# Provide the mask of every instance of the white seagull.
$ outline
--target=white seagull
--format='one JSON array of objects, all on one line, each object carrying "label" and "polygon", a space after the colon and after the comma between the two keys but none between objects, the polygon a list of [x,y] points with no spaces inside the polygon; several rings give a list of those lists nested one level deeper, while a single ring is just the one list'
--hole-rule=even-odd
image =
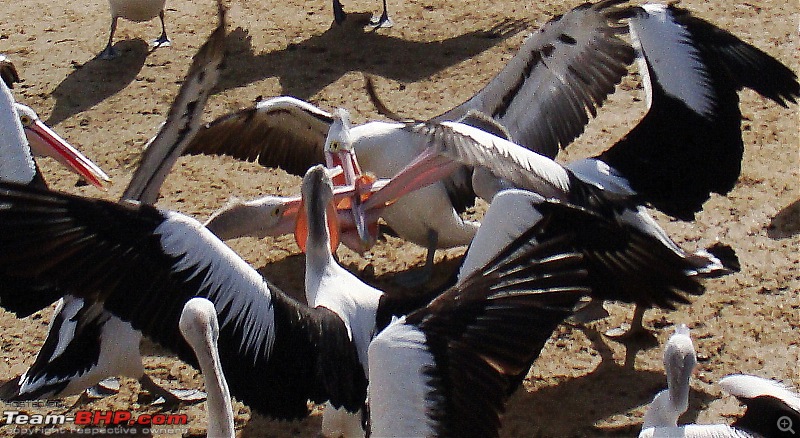
[{"label": "white seagull", "polygon": [[[61,397],[79,393],[108,377],[123,375],[138,379],[143,388],[169,402],[202,400],[202,396],[196,391],[168,391],[160,387],[145,374],[140,351],[141,332],[105,310],[102,306],[73,295],[65,295],[55,310],[46,339],[32,366],[20,376],[5,383],[0,390],[0,398],[4,400],[24,400],[53,397]],[[200,49],[174,102],[167,120],[158,133],[142,161],[149,163],[155,160],[167,161],[160,156],[156,159],[151,156],[174,147],[180,147],[199,126],[199,116],[207,98],[219,75],[224,50],[225,23],[223,10],[220,3],[220,21],[217,29]],[[139,166],[122,199],[152,204],[157,200],[158,192],[169,168],[154,166],[147,167]]]},{"label": "white seagull", "polygon": [[[626,14],[627,8],[616,7],[619,1],[604,1],[594,5],[584,5],[552,20],[525,41],[517,54],[487,86],[466,102],[434,120],[461,120],[472,112],[482,112],[508,128],[513,140],[551,156],[581,133],[586,122],[625,74],[634,57],[632,48],[620,38],[619,18]],[[409,135],[404,124],[377,121],[350,127],[346,120],[336,128],[333,115],[306,102],[289,97],[278,97],[260,102],[256,106],[221,117],[205,126],[187,149],[187,153],[225,154],[271,167],[279,167],[300,177],[311,165],[324,163],[323,149],[327,139],[340,141],[355,150],[363,170],[381,178],[391,178],[426,148],[425,139]],[[405,196],[384,212],[383,217],[400,236],[428,248],[427,267],[431,266],[435,249],[467,245],[475,234],[478,224],[458,217],[475,199],[469,186],[470,170],[462,167],[453,177]],[[266,233],[259,220],[246,221],[256,227],[248,229],[242,224],[229,233],[221,223],[214,231],[227,236]],[[255,215],[276,210],[280,205],[261,203],[252,206]],[[234,204],[239,218],[251,205]]]},{"label": "white seagull", "polygon": [[110,33],[106,47],[98,56],[101,59],[112,59],[118,56],[117,52],[113,47],[113,39],[119,17],[132,21],[137,22],[149,21],[158,16],[161,22],[162,32],[160,36],[151,43],[156,47],[168,47],[171,43],[167,35],[164,19],[165,12],[164,12],[166,0],[109,0],[111,19]]},{"label": "white seagull", "polygon": [[680,325],[665,346],[664,360],[668,389],[659,392],[647,409],[639,437],[644,438],[674,437],[693,438],[739,438],[762,437],[790,437],[797,436],[794,429],[800,420],[800,395],[795,391],[776,381],[749,375],[729,375],[719,380],[719,385],[728,393],[736,397],[747,406],[746,412],[731,425],[723,424],[704,425],[696,424],[677,426],[678,419],[687,410],[690,380],[693,370],[696,365],[696,358],[688,328],[684,325]]}]

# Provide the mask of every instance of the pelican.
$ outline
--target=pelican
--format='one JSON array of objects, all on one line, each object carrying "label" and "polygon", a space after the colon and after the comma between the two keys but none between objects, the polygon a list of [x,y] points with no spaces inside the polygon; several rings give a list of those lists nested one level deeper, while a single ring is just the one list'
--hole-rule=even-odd
[{"label": "pelican", "polygon": [[727,392],[736,397],[747,406],[746,412],[731,425],[724,424],[704,425],[695,424],[678,426],[678,419],[688,408],[689,385],[692,372],[697,362],[689,331],[685,325],[680,325],[670,338],[665,348],[664,359],[668,388],[658,393],[647,409],[639,436],[643,438],[666,437],[702,438],[749,437],[788,437],[796,435],[792,428],[800,422],[800,394],[775,381],[750,375],[729,375],[719,380],[719,385]]},{"label": "pelican", "polygon": [[171,43],[167,35],[164,19],[165,15],[164,11],[166,0],[109,0],[111,19],[110,33],[106,47],[98,56],[101,59],[111,60],[119,55],[113,47],[113,39],[119,17],[132,21],[137,22],[149,21],[158,16],[160,19],[162,31],[161,35],[151,43],[155,47],[168,47]]},{"label": "pelican", "polygon": [[[681,220],[692,220],[712,193],[725,194],[732,190],[739,176],[743,149],[737,91],[745,86],[785,107],[800,97],[800,86],[795,73],[767,54],[727,32],[672,5],[646,5],[635,9],[629,22],[647,95],[648,111],[642,120],[624,137],[596,157],[574,161],[564,166],[577,178],[609,192],[638,198],[643,203]],[[641,324],[646,307],[637,306],[629,330],[617,336],[623,330],[613,330],[608,333],[623,339],[655,339]],[[474,148],[451,153],[461,163],[477,153]],[[654,231],[661,228],[640,207],[637,220],[650,224]],[[487,155],[481,164],[494,172],[500,160]],[[697,253],[698,262],[709,256]],[[658,232],[666,243],[668,239],[662,230]],[[710,255],[720,261],[725,254]],[[385,108],[384,103],[378,102],[378,108]]]},{"label": "pelican", "polygon": [[15,101],[4,81],[0,81],[0,157],[0,176],[1,180],[30,184],[45,184],[31,155],[42,156],[50,156],[100,189],[111,180],[101,169],[43,123],[32,109]]},{"label": "pelican", "polygon": [[[108,377],[122,375],[138,379],[143,388],[170,403],[201,400],[203,395],[195,391],[168,391],[160,387],[145,374],[140,351],[141,332],[107,311],[99,304],[74,295],[65,295],[55,310],[46,339],[32,366],[20,376],[4,384],[0,391],[0,400],[24,400],[51,397],[60,397],[78,393]],[[169,163],[161,166],[139,166],[120,202],[131,200],[151,204],[157,200],[159,189],[172,163],[154,154],[161,154],[173,147],[179,147],[199,126],[199,115],[211,90],[216,83],[220,72],[224,48],[225,24],[223,7],[218,3],[220,17],[218,26],[198,52],[165,122],[152,142],[142,161],[148,163],[159,161]]]},{"label": "pelican", "polygon": [[4,54],[0,54],[0,79],[5,83],[8,88],[13,88],[13,84],[20,81],[19,75],[12,61]]},{"label": "pelican", "polygon": [[223,438],[233,438],[235,434],[233,415],[230,393],[224,376],[221,372],[221,365],[218,349],[219,325],[216,310],[209,300],[202,298],[192,298],[185,304],[178,323],[180,331],[186,341],[195,353],[201,371],[206,382],[207,398],[206,402],[208,418],[207,436]]},{"label": "pelican", "polygon": [[677,427],[678,418],[688,409],[689,387],[691,376],[697,364],[696,353],[691,339],[689,329],[685,324],[677,326],[674,333],[668,340],[664,350],[663,361],[667,378],[668,388],[658,393],[646,411],[643,422],[642,430],[654,427]]},{"label": "pelican", "polygon": [[[369,397],[372,434],[376,436],[497,436],[504,402],[521,381],[558,324],[571,314],[581,297],[600,293],[605,288],[621,297],[647,299],[660,297],[670,301],[686,291],[701,292],[688,264],[665,249],[658,241],[628,225],[579,207],[546,198],[531,192],[507,190],[496,196],[466,257],[472,260],[460,273],[456,285],[422,309],[396,319],[374,339],[369,348],[370,374]],[[493,246],[498,236],[512,236],[509,246]],[[645,288],[666,293],[644,293]],[[618,267],[631,263],[623,272]],[[643,254],[633,248],[647,248]],[[486,288],[487,282],[498,284]]]},{"label": "pelican", "polygon": [[[517,54],[488,85],[466,102],[434,119],[438,121],[463,119],[476,112],[485,113],[507,128],[513,140],[552,156],[564,145],[581,133],[584,125],[627,71],[627,65],[633,61],[633,49],[619,37],[619,17],[628,9],[618,6],[619,0],[581,6],[549,22],[525,41]],[[326,141],[337,140],[355,150],[363,170],[381,178],[391,178],[428,146],[423,141],[404,132],[404,124],[375,121],[352,127],[343,122],[342,129],[334,128],[334,115],[311,104],[291,97],[278,97],[259,102],[256,106],[220,117],[203,128],[187,149],[187,153],[223,154],[273,167],[279,167],[300,177],[311,165],[324,163],[323,149]],[[475,200],[469,187],[470,169],[462,168],[448,179],[405,196],[384,212],[383,218],[401,237],[427,248],[426,269],[431,267],[435,249],[468,245],[477,230],[478,223],[464,220],[458,216]],[[227,236],[265,233],[263,226],[249,230],[242,224],[235,233],[218,226],[215,231]],[[244,214],[244,207],[238,207],[239,218]],[[548,121],[537,125],[536,119]],[[260,220],[246,221],[256,225]],[[275,211],[268,207],[259,211]]]}]

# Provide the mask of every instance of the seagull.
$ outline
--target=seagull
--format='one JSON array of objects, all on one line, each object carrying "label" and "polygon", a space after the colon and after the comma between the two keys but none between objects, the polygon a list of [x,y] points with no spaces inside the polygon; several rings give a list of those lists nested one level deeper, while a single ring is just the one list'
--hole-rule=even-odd
[{"label": "seagull", "polygon": [[800,422],[800,395],[779,382],[755,376],[738,374],[726,376],[719,381],[719,385],[727,392],[736,397],[747,406],[746,412],[731,425],[724,424],[702,425],[696,424],[677,426],[678,419],[688,408],[689,385],[692,372],[696,364],[696,357],[688,329],[685,325],[680,325],[669,339],[664,351],[664,363],[667,376],[668,389],[659,392],[647,409],[639,438],[672,437],[699,438],[752,437],[790,437],[795,435],[792,427]]},{"label": "seagull", "polygon": [[[32,366],[20,376],[4,384],[0,390],[0,400],[25,400],[49,397],[60,397],[78,393],[108,377],[123,375],[138,379],[143,388],[170,403],[201,400],[202,396],[196,391],[168,391],[155,383],[144,371],[140,350],[141,332],[104,309],[101,305],[68,293],[57,305],[49,329],[48,335]],[[151,156],[173,147],[178,147],[200,124],[198,116],[219,75],[224,51],[225,22],[223,9],[219,3],[220,19],[217,29],[199,51],[174,102],[167,120],[151,144],[142,161],[148,163],[157,160]],[[167,167],[139,167],[135,173],[120,202],[134,201],[152,204],[156,202],[159,189],[172,163]]]},{"label": "seagull", "polygon": [[[634,59],[633,49],[619,37],[621,30],[618,25],[627,8],[617,6],[620,1],[604,1],[594,5],[584,5],[552,20],[526,39],[519,51],[490,83],[466,102],[434,119],[438,121],[465,120],[472,124],[476,112],[487,114],[508,129],[512,140],[554,156],[558,149],[579,135],[588,119],[627,72],[627,67]],[[403,123],[375,121],[356,126],[342,122],[342,129],[333,129],[334,115],[302,100],[283,96],[261,101],[253,107],[223,116],[204,126],[187,149],[190,154],[222,154],[279,168],[301,177],[311,165],[324,163],[323,148],[328,140],[335,139],[351,146],[356,153],[363,170],[380,178],[391,178],[428,146],[418,138],[408,135]],[[468,245],[478,228],[478,223],[464,220],[458,216],[474,201],[474,195],[464,181],[470,178],[470,170],[463,168],[446,180],[409,194],[385,210],[383,218],[399,236],[427,248],[426,269],[431,268],[435,249]],[[248,229],[241,224],[236,232],[217,231],[227,236],[264,234],[264,226]],[[264,208],[255,211],[270,212],[274,209]],[[537,126],[536,119],[548,121]],[[255,226],[260,220],[246,221]],[[241,217],[245,208],[238,207]]]},{"label": "seagull", "polygon": [[44,186],[44,182],[34,161],[33,156],[50,156],[97,187],[102,189],[111,180],[101,169],[43,123],[32,109],[15,101],[13,96],[4,81],[0,81],[0,157],[0,180]]},{"label": "seagull", "polygon": [[161,22],[162,32],[160,36],[151,43],[155,47],[168,47],[171,43],[167,36],[165,24],[164,20],[165,12],[164,12],[166,0],[109,0],[111,16],[111,22],[110,33],[106,47],[98,56],[101,59],[109,60],[116,58],[118,54],[112,45],[118,19],[123,18],[131,21],[138,22],[148,21],[158,16]]},{"label": "seagull", "polygon": [[233,415],[230,393],[224,377],[221,372],[221,365],[218,348],[219,324],[216,310],[212,302],[203,298],[192,298],[185,304],[178,323],[180,331],[186,341],[195,353],[200,369],[204,376],[207,393],[206,408],[208,417],[207,436],[223,438],[233,438],[235,434]]}]

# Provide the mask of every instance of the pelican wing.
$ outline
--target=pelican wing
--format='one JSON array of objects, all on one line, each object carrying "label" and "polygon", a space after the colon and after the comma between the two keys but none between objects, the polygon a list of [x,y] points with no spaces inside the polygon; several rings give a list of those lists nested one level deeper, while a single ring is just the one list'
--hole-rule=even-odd
[{"label": "pelican wing", "polygon": [[102,304],[105,309],[157,342],[176,352],[183,360],[196,365],[194,354],[181,335],[177,326],[184,303],[195,296],[205,297],[215,304],[220,322],[220,355],[232,394],[261,413],[281,418],[299,418],[308,414],[307,400],[327,401],[354,411],[362,405],[366,392],[366,380],[355,349],[341,320],[327,309],[311,309],[292,300],[264,280],[259,274],[195,220],[174,212],[161,211],[146,205],[119,204],[36,190],[13,184],[2,184],[0,188],[0,225],[5,231],[0,239],[0,278],[5,285],[0,294],[0,305],[20,316],[25,316],[46,306],[62,295],[69,294]]},{"label": "pelican wing", "polygon": [[752,87],[756,91],[781,103],[794,100],[798,95],[798,84],[795,75],[776,60],[732,35],[704,21],[689,16],[686,11],[672,7],[649,5],[640,9],[630,21],[632,37],[642,53],[642,74],[650,101],[649,111],[638,125],[622,139],[598,157],[627,178],[632,189],[661,211],[681,219],[690,220],[712,193],[726,194],[733,188],[740,174],[744,147],[741,132],[741,115],[737,91],[743,86]]},{"label": "pelican wing", "polygon": [[[539,218],[499,250],[473,245],[468,252],[495,251],[496,255],[425,307],[396,322],[415,326],[424,333],[425,342],[437,365],[423,368],[431,391],[428,397],[427,415],[437,426],[436,434],[446,436],[496,436],[505,399],[520,382],[558,324],[571,313],[575,304],[584,295],[595,296],[611,292],[621,299],[627,292],[636,294],[635,298],[650,302],[668,303],[671,299],[682,301],[682,293],[700,293],[703,287],[687,274],[685,262],[667,254],[659,241],[588,210],[530,194],[528,201],[536,204]],[[485,221],[479,233],[492,233],[491,224]],[[370,374],[383,369],[373,362],[371,353]],[[382,343],[381,334],[373,343]],[[616,292],[617,286],[625,291]]]},{"label": "pelican wing", "polygon": [[[745,429],[763,436],[777,436],[776,426],[796,426],[800,421],[800,395],[794,390],[780,382],[756,376],[740,375],[728,375],[719,381],[720,386],[727,392],[734,396],[747,406],[747,410],[732,426]],[[782,423],[778,421],[785,417]],[[780,432],[787,432],[787,430],[780,430]]]},{"label": "pelican wing", "polygon": [[[12,400],[29,400],[61,396],[72,380],[88,372],[96,366],[100,351],[102,328],[112,316],[103,310],[101,304],[96,303],[88,304],[84,300],[67,295],[57,306],[47,337],[31,367],[22,375],[3,384],[0,388],[0,399],[7,401]],[[142,336],[130,330],[134,334],[137,347]]]},{"label": "pelican wing", "polygon": [[687,10],[670,3],[669,8],[675,21],[689,29],[697,46],[705,53],[714,53],[725,68],[726,73],[738,89],[749,88],[787,108],[787,103],[796,103],[800,95],[800,86],[796,73],[775,58],[732,34],[703,19],[694,16]]},{"label": "pelican wing", "polygon": [[220,76],[223,65],[225,46],[225,11],[221,1],[218,5],[219,17],[218,26],[195,55],[191,66],[175,100],[170,109],[167,119],[157,134],[148,144],[139,165],[121,199],[137,200],[149,204],[155,204],[162,184],[175,162],[180,156],[200,126],[202,112],[209,97]]},{"label": "pelican wing", "polygon": [[565,169],[551,159],[481,130],[467,125],[451,122],[409,124],[405,129],[421,137],[421,141],[428,146],[426,154],[447,158],[462,164],[474,167],[485,167],[497,177],[505,180],[517,187],[533,190],[546,196],[563,198],[569,189],[569,176]]},{"label": "pelican wing", "polygon": [[204,126],[186,149],[186,154],[205,154],[228,155],[241,160],[256,161],[265,167],[279,167],[292,174],[303,176],[308,168],[316,164],[325,164],[323,149],[329,128],[333,121],[332,115],[304,101],[295,98],[282,96],[259,102],[256,106],[223,116]]},{"label": "pelican wing", "polygon": [[531,150],[552,158],[558,153],[559,147],[565,147],[581,134],[589,120],[626,73],[634,58],[633,49],[618,36],[625,31],[618,21],[629,14],[629,8],[618,6],[625,0],[606,0],[594,4],[586,3],[565,14],[554,18],[526,39],[518,53],[490,83],[466,102],[433,119],[433,121],[456,121],[473,109],[489,115],[507,128],[513,141]]}]

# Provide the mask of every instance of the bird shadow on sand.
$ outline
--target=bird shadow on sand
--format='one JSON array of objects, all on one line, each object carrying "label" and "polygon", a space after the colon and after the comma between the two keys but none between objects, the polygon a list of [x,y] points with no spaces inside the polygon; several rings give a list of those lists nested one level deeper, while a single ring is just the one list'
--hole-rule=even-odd
[{"label": "bird shadow on sand", "polygon": [[227,42],[228,62],[216,89],[221,90],[239,87],[270,77],[277,77],[281,86],[281,94],[307,99],[349,72],[363,72],[399,81],[412,82],[429,77],[435,73],[476,55],[528,28],[530,24],[524,20],[503,20],[490,29],[470,31],[445,40],[424,42],[406,40],[364,27],[371,17],[371,13],[352,13],[342,25],[334,24],[324,32],[297,43],[291,43],[285,49],[262,53],[255,53],[249,33],[240,27],[229,33]]},{"label": "bird shadow on sand", "polygon": [[784,208],[775,216],[767,227],[767,235],[773,239],[781,239],[800,234],[800,198]]},{"label": "bird shadow on sand", "polygon": [[[619,426],[598,426],[597,423],[614,416],[621,415],[651,402],[656,393],[666,388],[666,377],[663,370],[656,371],[636,369],[632,363],[633,358],[629,355],[622,365],[613,358],[613,351],[599,331],[589,327],[568,325],[564,336],[569,336],[571,330],[580,330],[584,332],[601,358],[601,362],[591,373],[575,378],[565,377],[552,385],[529,392],[518,390],[509,401],[504,423],[519,427],[519,436],[531,436],[531,426],[536,426],[537,436],[637,436],[641,427],[640,421]],[[716,396],[691,388],[689,408],[681,418],[680,423],[691,423],[696,421],[698,415]],[[503,436],[517,436],[514,429],[502,430]]]},{"label": "bird shadow on sand", "polygon": [[74,115],[89,109],[120,91],[133,81],[144,65],[145,60],[150,52],[148,43],[141,39],[118,41],[114,46],[120,55],[112,61],[94,58],[83,64],[73,64],[74,71],[65,78],[52,92],[52,96],[56,101],[52,112],[46,123],[53,126]]}]

